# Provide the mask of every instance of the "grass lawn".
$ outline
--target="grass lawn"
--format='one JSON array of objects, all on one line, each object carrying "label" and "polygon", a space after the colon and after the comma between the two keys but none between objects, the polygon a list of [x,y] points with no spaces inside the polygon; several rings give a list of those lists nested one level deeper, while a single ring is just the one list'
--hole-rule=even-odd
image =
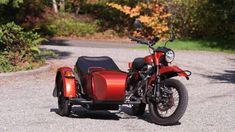
[{"label": "grass lawn", "polygon": [[[235,41],[233,42],[234,41],[217,40],[176,40],[173,42],[169,42],[166,46],[174,50],[192,50],[205,51],[220,52],[231,53],[235,54]],[[153,47],[163,46],[164,44],[164,42],[159,42]],[[142,46],[138,46],[137,49],[142,49],[147,48],[147,46],[141,45]]]}]

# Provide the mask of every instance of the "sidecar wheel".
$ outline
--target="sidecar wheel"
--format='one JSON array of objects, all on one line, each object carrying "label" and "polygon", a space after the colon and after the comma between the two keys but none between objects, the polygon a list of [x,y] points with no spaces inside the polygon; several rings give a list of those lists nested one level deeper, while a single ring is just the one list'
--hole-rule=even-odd
[{"label": "sidecar wheel", "polygon": [[61,77],[61,75],[57,81],[58,91],[58,106],[59,110],[58,114],[62,116],[69,116],[71,113],[71,109],[72,107],[69,101],[69,99],[63,96],[63,81]]},{"label": "sidecar wheel", "polygon": [[[165,81],[165,86],[167,87],[171,87],[173,92],[172,96],[169,97],[169,101],[170,100],[167,105],[167,107],[165,106],[161,103],[153,102],[153,101],[149,103],[149,111],[153,122],[160,125],[169,125],[176,124],[181,118],[185,112],[187,107],[188,101],[188,94],[187,90],[183,84],[180,81],[172,79],[170,79]],[[177,93],[178,96],[176,96]],[[175,92],[176,94],[174,94]]]},{"label": "sidecar wheel", "polygon": [[144,103],[140,103],[142,104],[134,104],[132,107],[132,111],[134,116],[142,116],[145,112],[146,104]]},{"label": "sidecar wheel", "polygon": [[71,113],[71,108],[72,108],[70,104],[68,99],[64,97],[58,97],[58,101],[59,105],[58,103],[59,107],[59,115],[64,116],[69,116]]}]

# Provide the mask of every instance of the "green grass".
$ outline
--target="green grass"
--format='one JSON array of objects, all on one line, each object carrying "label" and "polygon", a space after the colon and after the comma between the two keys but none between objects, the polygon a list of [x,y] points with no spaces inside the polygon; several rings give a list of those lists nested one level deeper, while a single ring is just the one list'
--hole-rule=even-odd
[{"label": "green grass", "polygon": [[[174,50],[188,50],[205,51],[220,52],[231,53],[235,54],[235,43],[232,42],[234,41],[221,40],[210,39],[206,40],[176,40],[173,42],[169,42],[166,46]],[[164,42],[159,42],[153,47],[163,46],[164,44]],[[147,46],[141,45],[142,46],[138,46],[137,49],[143,49],[147,48]]]}]

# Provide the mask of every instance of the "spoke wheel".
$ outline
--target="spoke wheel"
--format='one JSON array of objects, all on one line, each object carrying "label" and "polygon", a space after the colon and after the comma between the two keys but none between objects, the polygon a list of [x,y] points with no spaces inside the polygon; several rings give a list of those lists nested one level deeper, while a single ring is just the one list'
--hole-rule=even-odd
[{"label": "spoke wheel", "polygon": [[168,97],[168,99],[166,103],[160,102],[150,102],[149,105],[149,109],[152,119],[153,122],[157,124],[164,125],[169,125],[174,124],[178,122],[185,112],[188,102],[188,95],[187,90],[181,82],[177,80],[171,79],[165,81],[165,86],[171,89],[172,94]]},{"label": "spoke wheel", "polygon": [[167,103],[161,103],[163,102],[155,104],[157,108],[156,110],[160,117],[164,118],[165,117],[170,117],[176,110],[179,104],[179,91],[177,91],[177,89],[173,87],[170,87],[170,88],[172,91],[172,95],[168,97],[168,99]]}]

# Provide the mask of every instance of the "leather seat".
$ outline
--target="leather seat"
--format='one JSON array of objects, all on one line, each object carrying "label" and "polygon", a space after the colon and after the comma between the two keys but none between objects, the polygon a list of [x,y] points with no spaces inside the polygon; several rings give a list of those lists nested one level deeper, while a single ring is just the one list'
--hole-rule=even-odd
[{"label": "leather seat", "polygon": [[75,66],[77,67],[78,71],[81,75],[82,76],[86,75],[87,74],[88,74],[89,67],[99,67],[109,70],[119,70],[118,66],[116,65],[112,59],[113,58],[111,58],[107,56],[95,57],[94,57],[83,56],[79,57],[77,61]]},{"label": "leather seat", "polygon": [[144,66],[145,62],[144,63],[144,58],[138,58],[134,59],[134,60],[132,64],[133,69],[138,70],[139,70]]}]

